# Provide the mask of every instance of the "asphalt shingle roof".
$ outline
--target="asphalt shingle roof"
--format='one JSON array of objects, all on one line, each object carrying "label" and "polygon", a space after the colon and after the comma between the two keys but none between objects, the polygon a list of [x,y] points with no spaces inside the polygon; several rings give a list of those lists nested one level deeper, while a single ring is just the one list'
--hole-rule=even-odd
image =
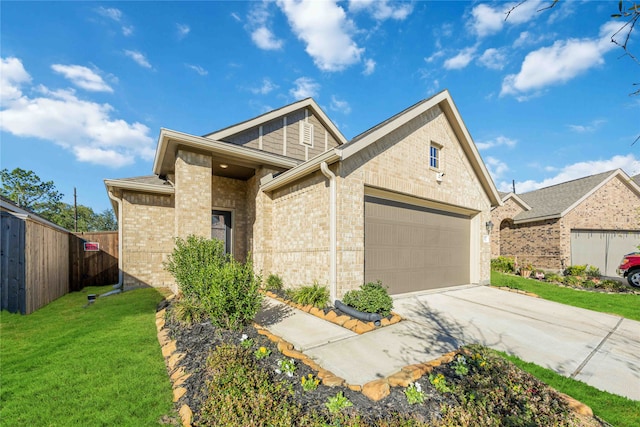
[{"label": "asphalt shingle roof", "polygon": [[553,217],[560,217],[562,213],[604,181],[608,177],[617,171],[614,170],[574,180],[518,195],[524,202],[531,206],[531,210],[520,213],[514,217],[514,221],[533,220],[538,218]]}]

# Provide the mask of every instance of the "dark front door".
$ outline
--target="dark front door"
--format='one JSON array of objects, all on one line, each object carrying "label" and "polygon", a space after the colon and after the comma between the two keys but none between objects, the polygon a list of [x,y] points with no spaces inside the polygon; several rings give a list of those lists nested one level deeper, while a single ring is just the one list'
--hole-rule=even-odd
[{"label": "dark front door", "polygon": [[212,213],[211,238],[223,241],[225,248],[225,252],[230,254],[232,249],[231,247],[232,237],[231,233],[232,229],[231,212],[227,211],[213,210]]}]

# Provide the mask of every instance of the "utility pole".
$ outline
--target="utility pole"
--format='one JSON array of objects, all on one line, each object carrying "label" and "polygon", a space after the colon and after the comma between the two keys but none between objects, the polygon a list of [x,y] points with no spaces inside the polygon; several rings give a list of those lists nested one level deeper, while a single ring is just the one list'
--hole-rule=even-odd
[{"label": "utility pole", "polygon": [[77,202],[77,198],[76,187],[74,187],[74,231],[77,232],[78,230],[78,221]]},{"label": "utility pole", "polygon": [[516,192],[515,184],[515,180],[512,180],[512,186],[514,195]]}]

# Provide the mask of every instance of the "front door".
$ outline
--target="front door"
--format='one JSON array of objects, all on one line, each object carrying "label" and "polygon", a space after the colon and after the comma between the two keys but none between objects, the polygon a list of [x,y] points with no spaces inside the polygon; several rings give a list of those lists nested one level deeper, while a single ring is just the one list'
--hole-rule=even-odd
[{"label": "front door", "polygon": [[211,238],[221,240],[224,244],[226,254],[231,254],[232,246],[232,230],[231,211],[212,210]]}]

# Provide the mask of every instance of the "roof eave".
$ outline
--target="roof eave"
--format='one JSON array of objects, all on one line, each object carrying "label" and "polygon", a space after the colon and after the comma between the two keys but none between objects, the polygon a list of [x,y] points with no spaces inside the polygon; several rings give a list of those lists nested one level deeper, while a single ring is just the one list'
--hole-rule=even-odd
[{"label": "roof eave", "polygon": [[269,181],[261,185],[260,189],[264,192],[270,192],[302,178],[320,169],[320,165],[324,162],[331,164],[342,159],[337,149],[332,149],[298,166],[283,173]]},{"label": "roof eave", "polygon": [[104,182],[108,192],[110,188],[118,189],[159,194],[174,194],[176,189],[171,185],[159,185],[142,183],[129,181],[125,180],[109,179],[105,179]]},{"label": "roof eave", "polygon": [[168,129],[162,128],[159,138],[153,168],[153,174],[160,175],[167,171],[162,170],[164,158],[167,154],[167,148],[171,142],[184,146],[233,158],[243,161],[252,161],[261,164],[288,169],[295,167],[300,164],[298,160],[285,158],[268,152],[255,150],[251,150],[241,146],[192,135]]}]

